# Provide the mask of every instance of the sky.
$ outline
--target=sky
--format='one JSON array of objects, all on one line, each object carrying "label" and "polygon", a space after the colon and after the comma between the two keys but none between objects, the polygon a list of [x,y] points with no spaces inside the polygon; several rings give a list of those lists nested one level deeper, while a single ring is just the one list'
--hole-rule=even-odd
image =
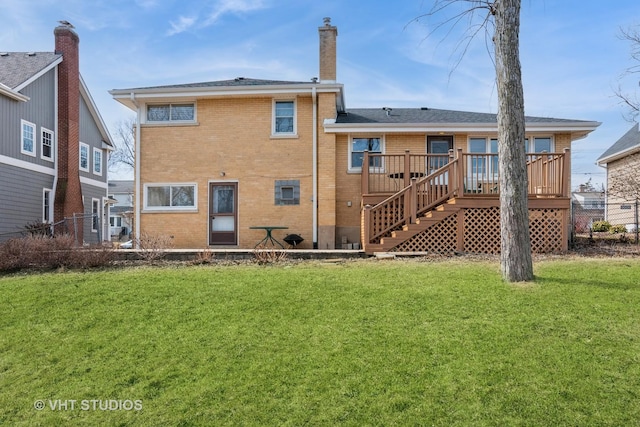
[{"label": "sky", "polygon": [[[456,13],[452,10],[415,20],[431,10],[434,0],[321,0],[0,0],[0,51],[54,51],[53,30],[61,19],[72,23],[80,38],[80,71],[112,136],[121,121],[133,116],[133,112],[116,102],[107,91],[116,89],[231,79],[237,77],[300,81],[307,81],[318,75],[318,28],[327,16],[338,29],[337,80],[344,85],[347,108],[418,107],[497,113],[497,97],[490,36],[481,31],[467,45],[464,31],[472,27],[465,18],[454,29],[442,24]],[[595,164],[597,158],[634,125],[625,118],[628,112],[614,95],[616,87],[637,94],[639,75],[623,75],[633,65],[630,42],[620,38],[620,30],[640,25],[640,3],[636,0],[522,0],[520,46],[526,115],[603,122],[589,137],[572,143],[572,186],[591,180],[598,189],[606,180],[605,170]],[[132,172],[120,171],[110,175],[111,180],[132,178]]]}]

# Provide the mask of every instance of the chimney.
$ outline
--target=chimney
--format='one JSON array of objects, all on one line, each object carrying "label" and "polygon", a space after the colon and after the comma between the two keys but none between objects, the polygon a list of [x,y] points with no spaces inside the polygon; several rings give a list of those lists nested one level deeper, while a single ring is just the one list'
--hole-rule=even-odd
[{"label": "chimney", "polygon": [[[80,85],[79,62],[79,38],[70,25],[62,25],[55,28],[54,32],[55,40],[55,53],[63,55],[63,60],[58,66],[58,118],[57,141],[57,162],[58,172],[54,206],[54,221],[57,222],[65,218],[71,218],[75,215],[82,215],[84,211],[79,171],[79,131]],[[77,229],[76,242],[83,243],[83,227],[84,221],[80,219]],[[73,234],[73,226],[68,223],[65,232]]]},{"label": "chimney", "polygon": [[326,17],[324,20],[324,26],[319,27],[319,37],[320,41],[319,48],[319,64],[320,68],[319,73],[319,78],[321,83],[336,83],[336,49],[337,27],[331,25],[331,18]]}]

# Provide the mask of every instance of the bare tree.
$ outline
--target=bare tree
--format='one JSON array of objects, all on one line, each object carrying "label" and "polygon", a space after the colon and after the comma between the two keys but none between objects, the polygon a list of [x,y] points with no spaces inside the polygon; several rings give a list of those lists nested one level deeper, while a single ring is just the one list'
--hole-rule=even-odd
[{"label": "bare tree", "polygon": [[620,77],[617,89],[614,90],[615,95],[620,99],[620,103],[624,105],[628,110],[627,117],[628,121],[635,121],[640,114],[640,100],[636,91],[630,92],[623,91],[621,82],[626,78],[631,78],[635,83],[636,78],[640,73],[640,24],[626,30],[620,29],[620,38],[631,43],[631,58],[635,63],[624,71]]},{"label": "bare tree", "polygon": [[109,157],[109,169],[112,171],[117,170],[123,167],[127,169],[133,169],[135,164],[135,126],[136,122],[134,117],[130,117],[119,121],[115,130],[114,148]]},{"label": "bare tree", "polygon": [[[463,57],[473,38],[483,29],[488,37],[492,24],[494,29],[491,41],[494,46],[494,58],[498,99],[498,150],[500,174],[500,218],[501,246],[501,270],[503,279],[510,282],[527,281],[534,279],[529,228],[527,181],[525,146],[522,142],[525,137],[524,101],[519,54],[520,0],[435,0],[433,8],[426,16],[437,14],[450,6],[467,2],[467,7],[442,23],[437,28],[448,25],[454,26],[468,17],[469,26],[458,46]],[[480,23],[475,22],[480,13]]]}]

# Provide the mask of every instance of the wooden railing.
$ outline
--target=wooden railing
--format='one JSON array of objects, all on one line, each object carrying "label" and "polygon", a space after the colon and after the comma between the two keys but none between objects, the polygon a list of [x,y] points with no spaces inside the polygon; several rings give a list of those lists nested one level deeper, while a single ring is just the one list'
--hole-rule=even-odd
[{"label": "wooden railing", "polygon": [[[460,148],[454,157],[452,149],[448,155],[413,155],[407,150],[404,155],[384,155],[365,152],[363,165],[370,165],[362,170],[362,195],[394,193],[375,206],[365,205],[363,235],[365,244],[378,242],[380,238],[407,224],[415,223],[418,217],[452,197],[487,196],[498,197],[500,189],[497,154],[463,153]],[[569,150],[565,149],[563,153],[527,153],[528,192],[530,197],[569,197],[569,187],[570,161]]]}]

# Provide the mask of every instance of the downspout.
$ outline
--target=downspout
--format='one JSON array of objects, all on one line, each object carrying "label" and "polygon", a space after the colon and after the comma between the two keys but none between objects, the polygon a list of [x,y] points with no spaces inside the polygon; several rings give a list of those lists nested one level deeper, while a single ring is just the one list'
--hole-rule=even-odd
[{"label": "downspout", "polygon": [[58,148],[58,132],[59,128],[58,117],[58,91],[58,66],[56,66],[54,73],[54,149],[52,154],[54,155],[54,176],[49,210],[50,223],[52,223],[51,232],[55,234],[55,225],[56,221],[55,212],[55,198],[58,180],[58,159],[59,155]]},{"label": "downspout", "polygon": [[136,109],[136,121],[135,144],[134,161],[135,159],[134,173],[135,203],[134,209],[135,213],[134,224],[135,236],[134,245],[131,247],[137,247],[136,242],[140,242],[140,222],[141,202],[142,193],[140,179],[140,121],[141,114],[140,107],[135,98],[135,94],[131,91],[130,98]]},{"label": "downspout", "polygon": [[315,85],[312,89],[312,121],[313,125],[312,130],[312,193],[313,191],[312,200],[313,205],[312,208],[312,222],[313,244],[313,249],[318,249],[318,175],[317,171],[318,159],[318,136],[317,127],[318,125],[317,120],[318,120],[317,93]]}]

